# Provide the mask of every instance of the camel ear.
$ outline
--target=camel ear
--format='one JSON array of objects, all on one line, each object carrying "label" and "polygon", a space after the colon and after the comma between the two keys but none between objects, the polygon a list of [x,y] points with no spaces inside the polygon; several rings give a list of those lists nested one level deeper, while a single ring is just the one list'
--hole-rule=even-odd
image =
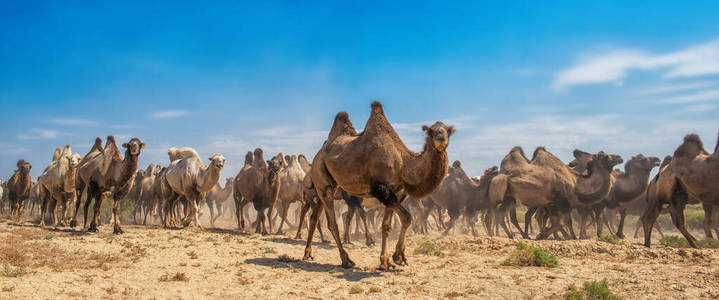
[{"label": "camel ear", "polygon": [[456,130],[454,126],[452,125],[451,127],[450,125],[447,131],[449,136],[450,134],[450,136],[454,133],[455,133]]},{"label": "camel ear", "polygon": [[128,148],[129,147],[128,143],[123,143],[122,146],[124,148]]},{"label": "camel ear", "polygon": [[140,148],[143,149],[144,149],[146,145],[144,144],[146,143],[141,143]]},{"label": "camel ear", "polygon": [[422,128],[422,130],[426,132],[429,131],[429,127],[425,125],[423,125]]}]

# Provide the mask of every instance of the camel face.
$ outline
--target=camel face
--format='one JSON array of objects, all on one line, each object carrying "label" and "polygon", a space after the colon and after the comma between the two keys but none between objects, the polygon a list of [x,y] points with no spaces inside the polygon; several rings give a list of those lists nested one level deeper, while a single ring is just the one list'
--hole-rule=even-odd
[{"label": "camel face", "polygon": [[145,148],[145,144],[141,142],[141,140],[137,138],[132,138],[129,143],[125,143],[121,146],[128,149],[130,154],[134,156],[136,156],[140,154],[141,149]]},{"label": "camel face", "polygon": [[30,171],[32,166],[31,165],[31,164],[23,160],[19,161],[18,161],[17,165],[18,169],[22,175],[26,175],[29,174]]},{"label": "camel face", "polygon": [[599,165],[610,170],[615,166],[624,162],[620,155],[612,154],[607,154],[601,151],[599,153],[592,155],[592,159],[590,163],[600,164]]},{"label": "camel face", "polygon": [[430,127],[428,127],[425,125],[421,128],[427,133],[427,138],[432,141],[432,146],[438,151],[444,151],[447,147],[449,143],[449,138],[455,131],[454,126],[447,126],[441,122],[437,122]]},{"label": "camel face", "polygon": [[208,159],[213,163],[219,168],[223,168],[226,161],[226,159],[222,154],[218,153],[217,153]]},{"label": "camel face", "polygon": [[268,166],[270,171],[276,174],[277,173],[283,168],[283,154],[281,153],[279,154],[268,161]]},{"label": "camel face", "polygon": [[659,167],[661,160],[656,157],[646,157],[641,154],[637,155],[632,157],[632,159],[627,162],[625,166],[625,170],[629,170],[631,168],[635,168],[639,170],[644,170],[649,171],[655,167]]},{"label": "camel face", "polygon": [[75,168],[79,165],[81,158],[81,156],[77,153],[67,158],[69,163],[70,168]]}]

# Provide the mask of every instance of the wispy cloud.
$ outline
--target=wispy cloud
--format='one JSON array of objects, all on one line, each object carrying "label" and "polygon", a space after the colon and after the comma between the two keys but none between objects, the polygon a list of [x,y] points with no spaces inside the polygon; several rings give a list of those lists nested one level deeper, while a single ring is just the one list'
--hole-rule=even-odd
[{"label": "wispy cloud", "polygon": [[603,54],[583,58],[576,64],[558,73],[552,85],[553,89],[561,90],[576,85],[616,82],[621,83],[627,76],[630,71],[637,70],[663,70],[662,77],[669,78],[689,77],[713,74],[719,74],[719,41],[713,41],[708,43],[697,45],[678,51],[661,54],[652,54],[637,50],[630,50],[626,49],[616,50]]},{"label": "wispy cloud", "polygon": [[33,129],[28,131],[30,133],[17,134],[17,138],[24,140],[39,139],[54,139],[61,135],[68,135],[68,134],[54,130],[42,129]]},{"label": "wispy cloud", "polygon": [[685,83],[670,85],[665,85],[640,89],[634,92],[635,95],[642,95],[640,96],[650,95],[665,94],[669,93],[689,91],[699,89],[715,86],[717,85],[717,82],[707,81],[700,81],[698,82],[693,82]]},{"label": "wispy cloud", "polygon": [[151,114],[148,117],[155,119],[168,119],[180,117],[184,116],[188,114],[188,111],[184,110],[168,110],[166,111],[158,111]]},{"label": "wispy cloud", "polygon": [[92,126],[97,124],[97,122],[90,120],[84,119],[62,118],[50,118],[49,122],[60,125],[69,126]]},{"label": "wispy cloud", "polygon": [[707,90],[699,91],[694,93],[662,99],[661,98],[660,102],[665,103],[689,103],[715,100],[719,100],[719,88],[714,90]]}]

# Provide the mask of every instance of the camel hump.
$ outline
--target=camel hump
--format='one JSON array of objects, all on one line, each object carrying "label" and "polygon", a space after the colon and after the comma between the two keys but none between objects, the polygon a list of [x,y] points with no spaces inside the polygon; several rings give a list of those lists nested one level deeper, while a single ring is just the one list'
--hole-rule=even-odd
[{"label": "camel hump", "polygon": [[66,144],[62,151],[61,156],[62,157],[70,157],[72,154],[71,146],[68,144]]},{"label": "camel hump", "polygon": [[[699,154],[708,154],[704,148],[703,143],[700,138],[697,134],[689,134],[684,137],[683,143],[675,150],[673,157],[690,156],[695,156]],[[690,145],[694,145],[696,147],[691,147]]]},{"label": "camel hump", "polygon": [[334,140],[337,136],[344,135],[356,135],[357,133],[352,123],[349,118],[349,116],[347,112],[342,111],[337,114],[334,121],[333,125],[328,135],[328,141]]},{"label": "camel hump", "polygon": [[61,156],[61,148],[59,147],[57,147],[54,152],[53,157],[51,162],[56,162]]},{"label": "camel hump", "polygon": [[102,144],[102,140],[98,137],[97,136],[93,145],[88,153],[95,152],[95,151],[102,152],[103,150]]},{"label": "camel hump", "polygon": [[383,107],[381,103],[378,101],[373,101],[371,105],[372,113],[382,114],[384,115]]},{"label": "camel hump", "polygon": [[253,163],[253,153],[250,151],[248,151],[245,156],[245,160],[244,164],[247,165],[252,165]]}]

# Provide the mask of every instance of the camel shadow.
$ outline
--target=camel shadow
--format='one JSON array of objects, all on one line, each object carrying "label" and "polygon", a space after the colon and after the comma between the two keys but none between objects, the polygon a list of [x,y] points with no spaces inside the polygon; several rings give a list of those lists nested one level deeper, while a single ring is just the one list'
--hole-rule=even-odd
[{"label": "camel shadow", "polygon": [[[302,246],[306,245],[306,240],[298,240],[290,238],[285,237],[281,238],[276,237],[274,238],[265,238],[262,240],[271,242],[287,244],[292,245],[302,245]],[[335,248],[332,244],[324,242],[314,242],[314,240],[312,244],[314,248],[315,247],[323,249],[331,249]]]},{"label": "camel shadow", "polygon": [[74,236],[84,236],[92,233],[87,232],[82,229],[79,230],[71,228],[63,228],[48,226],[45,228],[40,228],[39,222],[28,222],[19,224],[17,223],[8,223],[9,226],[19,227],[26,228],[35,228],[44,230],[49,232],[62,233],[68,233]]},{"label": "camel shadow", "polygon": [[245,263],[274,268],[298,269],[308,272],[327,273],[338,279],[343,279],[347,281],[354,282],[359,281],[365,278],[378,277],[382,276],[382,272],[371,272],[363,271],[357,268],[345,269],[337,265],[310,262],[302,260],[294,260],[286,262],[281,261],[276,258],[271,258],[264,257],[260,258],[248,259],[244,261]]}]

